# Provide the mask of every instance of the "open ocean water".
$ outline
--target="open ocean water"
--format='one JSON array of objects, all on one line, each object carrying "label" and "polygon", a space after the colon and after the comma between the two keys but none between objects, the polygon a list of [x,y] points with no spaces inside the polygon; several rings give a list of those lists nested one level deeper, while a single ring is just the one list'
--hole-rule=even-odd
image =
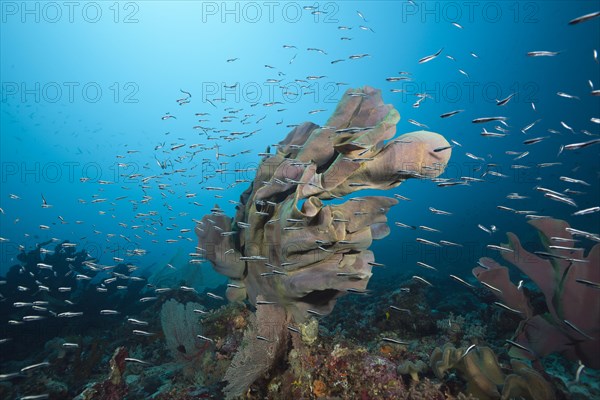
[{"label": "open ocean water", "polygon": [[[151,1],[0,1],[0,399],[194,399],[198,398],[343,399],[598,399],[600,361],[600,1],[327,1],[323,2]],[[506,238],[509,231],[518,236],[527,253]]]}]

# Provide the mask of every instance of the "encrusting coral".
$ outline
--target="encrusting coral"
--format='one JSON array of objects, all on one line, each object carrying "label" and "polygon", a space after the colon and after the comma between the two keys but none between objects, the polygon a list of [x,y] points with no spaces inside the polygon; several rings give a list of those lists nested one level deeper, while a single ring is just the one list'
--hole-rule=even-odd
[{"label": "encrusting coral", "polygon": [[[406,134],[394,139],[399,115],[392,105],[383,104],[380,91],[367,86],[360,89],[350,89],[345,93],[331,118],[321,127],[309,122],[297,126],[278,144],[276,153],[265,155],[249,188],[242,194],[235,218],[230,218],[217,206],[195,227],[199,240],[199,249],[212,264],[216,271],[230,278],[231,284],[227,290],[227,299],[237,301],[246,299],[260,310],[267,303],[279,322],[302,324],[312,315],[322,316],[331,312],[338,297],[350,291],[361,292],[365,290],[375,261],[374,254],[368,250],[373,240],[383,238],[390,233],[385,213],[399,202],[393,198],[378,196],[354,198],[342,203],[337,199],[363,189],[390,189],[410,178],[432,178],[442,174],[452,152],[447,141],[436,133],[421,131]],[[265,336],[266,340],[277,341],[279,337]]]}]

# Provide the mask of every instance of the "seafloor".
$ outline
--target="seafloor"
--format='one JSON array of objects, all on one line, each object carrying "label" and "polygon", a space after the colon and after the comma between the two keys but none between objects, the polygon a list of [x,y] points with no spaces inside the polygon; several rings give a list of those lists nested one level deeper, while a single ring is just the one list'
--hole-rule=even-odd
[{"label": "seafloor", "polygon": [[[278,356],[275,365],[257,379],[242,397],[249,399],[491,399],[499,398],[547,399],[600,399],[598,373],[584,368],[576,382],[577,365],[559,356],[548,357],[535,369],[509,357],[504,341],[513,334],[519,318],[488,306],[495,298],[484,290],[448,292],[410,280],[403,282],[373,278],[369,294],[350,294],[340,298],[333,313],[319,320],[313,319],[300,327],[300,334],[291,330],[288,348]],[[93,318],[55,318],[32,322],[24,327],[3,326],[3,336],[14,338],[2,344],[0,399],[14,399],[30,395],[47,394],[49,399],[223,399],[223,379],[254,315],[248,305],[221,301],[185,288],[163,293],[120,314],[101,319],[95,311]],[[19,371],[27,365],[46,363],[11,377],[5,374]],[[124,320],[131,318],[146,322],[145,326],[137,327]],[[113,304],[122,306],[122,294],[111,297]],[[39,249],[28,253],[31,261],[39,259]],[[145,337],[131,333],[134,328],[151,334]],[[142,283],[136,293],[137,299],[147,290]],[[198,334],[211,338],[212,342],[199,339]],[[223,295],[226,287],[212,292]],[[2,304],[6,305],[13,299],[5,298]],[[476,344],[464,357],[467,347]],[[11,285],[11,274],[4,285]],[[208,310],[201,314],[192,310]]]}]

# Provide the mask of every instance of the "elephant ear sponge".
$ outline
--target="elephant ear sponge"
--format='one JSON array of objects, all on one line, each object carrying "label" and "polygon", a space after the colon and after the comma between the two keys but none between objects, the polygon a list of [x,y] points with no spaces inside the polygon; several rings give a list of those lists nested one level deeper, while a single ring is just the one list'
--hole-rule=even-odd
[{"label": "elephant ear sponge", "polygon": [[259,295],[283,308],[291,320],[299,324],[306,322],[310,315],[326,315],[332,311],[337,298],[350,291],[362,291],[366,289],[375,257],[368,249],[373,241],[389,235],[386,214],[398,201],[394,198],[375,196],[356,198],[343,203],[327,204],[326,200],[339,199],[363,189],[390,189],[411,178],[433,178],[442,173],[451,155],[451,149],[433,151],[450,145],[443,137],[433,132],[419,131],[394,138],[399,115],[392,105],[383,103],[380,90],[366,86],[345,92],[331,118],[321,127],[309,122],[297,126],[278,144],[276,153],[264,157],[250,186],[241,196],[235,218],[230,218],[217,206],[196,227],[200,250],[218,272],[232,279],[227,294],[228,299],[235,301],[249,300],[254,306]]},{"label": "elephant ear sponge", "polygon": [[[225,389],[227,399],[242,395],[253,381],[268,371],[287,350],[288,326],[301,332],[303,343],[310,344],[316,340],[319,325],[313,317],[327,315],[333,310],[337,298],[350,291],[359,293],[366,290],[375,258],[369,248],[374,240],[381,239],[389,234],[386,215],[390,208],[398,203],[397,199],[380,196],[356,197],[342,203],[339,199],[363,189],[390,189],[411,178],[435,178],[443,172],[452,152],[448,142],[436,133],[421,131],[406,134],[394,139],[399,113],[391,106],[383,103],[380,90],[365,86],[345,93],[332,116],[323,128],[308,121],[296,127],[278,144],[276,153],[264,156],[257,170],[255,179],[242,195],[234,218],[227,217],[217,205],[197,224],[195,231],[199,239],[198,249],[212,264],[214,269],[232,280],[227,290],[227,298],[232,301],[248,301],[257,308],[256,320],[245,334],[243,348],[235,356],[224,378],[228,383]],[[337,204],[327,204],[335,198]],[[434,151],[443,147],[447,150]]]}]

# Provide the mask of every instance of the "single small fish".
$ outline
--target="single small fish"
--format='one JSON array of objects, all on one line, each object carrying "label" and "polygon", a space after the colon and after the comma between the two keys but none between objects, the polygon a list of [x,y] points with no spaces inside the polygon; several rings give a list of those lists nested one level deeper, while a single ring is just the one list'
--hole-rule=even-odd
[{"label": "single small fish", "polygon": [[562,246],[553,245],[549,245],[548,248],[551,249],[563,250],[572,251],[582,251],[585,249],[581,248],[578,248]]},{"label": "single small fish", "polygon": [[433,270],[437,271],[437,268],[434,267],[425,263],[418,261],[417,264],[418,265],[424,268]]},{"label": "single small fish", "polygon": [[227,286],[229,288],[242,289],[246,287],[235,284],[228,283]]},{"label": "single small fish", "polygon": [[429,282],[423,278],[419,276],[415,275],[411,277],[413,278],[413,279],[421,281],[423,283],[427,284],[429,286],[433,287],[433,285]]},{"label": "single small fish", "polygon": [[370,261],[366,263],[373,267],[385,267],[385,264],[374,262],[376,261]]},{"label": "single small fish", "polygon": [[490,245],[492,244],[485,246],[490,249],[495,250],[502,252],[505,252],[514,253],[514,250],[504,247],[496,245]]},{"label": "single small fish", "polygon": [[583,336],[590,340],[594,340],[594,338],[589,335],[576,326],[572,323],[565,319],[565,320],[562,321],[571,328]]},{"label": "single small fish", "polygon": [[132,318],[128,318],[127,321],[128,322],[135,325],[146,326],[148,325],[148,322]]},{"label": "single small fish", "polygon": [[577,208],[577,204],[571,199],[570,198],[559,195],[552,193],[548,192],[550,193],[544,193],[544,197],[546,197],[556,201],[562,202],[566,204],[570,205]]},{"label": "single small fish", "polygon": [[450,212],[445,211],[433,208],[434,207],[429,207],[429,210],[433,213],[439,215],[452,215],[452,213]]},{"label": "single small fish", "polygon": [[433,148],[433,152],[437,153],[438,152],[444,151],[450,149],[451,149],[455,146],[453,145],[450,145],[446,146],[438,147],[434,149]]},{"label": "single small fish", "polygon": [[477,345],[475,344],[473,344],[469,346],[465,351],[461,357],[462,358],[464,358],[469,352],[475,348],[476,348]]},{"label": "single small fish", "polygon": [[539,122],[542,120],[540,119],[537,120],[524,127],[521,131],[524,133],[525,133]]},{"label": "single small fish", "polygon": [[349,288],[345,290],[347,291],[347,292],[355,294],[367,295],[371,292],[368,290],[362,290],[354,288]]},{"label": "single small fish", "polygon": [[468,153],[465,153],[466,156],[472,159],[481,161],[485,161],[485,159],[481,157],[479,157],[467,152]]},{"label": "single small fish", "polygon": [[518,314],[522,314],[522,311],[517,310],[507,306],[507,305],[504,304],[499,302],[494,302],[494,304],[508,311]]},{"label": "single small fish", "polygon": [[559,162],[556,162],[552,163],[542,163],[535,165],[540,168],[545,168],[553,166],[561,165],[563,164]]},{"label": "single small fish", "polygon": [[214,299],[219,300],[226,300],[221,296],[217,295],[210,292],[207,292],[206,295]]},{"label": "single small fish", "polygon": [[586,215],[598,212],[600,212],[600,207],[598,206],[594,206],[596,207],[593,207],[581,210],[576,212],[571,215],[575,216]]},{"label": "single small fish", "polygon": [[273,305],[278,303],[276,302],[270,301],[258,300],[256,301],[256,305]]},{"label": "single small fish", "polygon": [[22,321],[26,322],[39,321],[47,318],[44,316],[32,315],[30,316],[26,316],[22,317]]},{"label": "single small fish", "polygon": [[469,185],[469,183],[465,181],[458,182],[456,181],[450,181],[448,182],[442,182],[437,184],[438,187],[446,187],[462,185]]},{"label": "single small fish", "polygon": [[506,338],[506,343],[507,343],[522,350],[526,351],[532,354],[536,354],[532,350],[514,341],[507,339]]},{"label": "single small fish", "polygon": [[501,100],[497,100],[497,106],[503,106],[507,104],[515,95],[517,93],[513,93],[511,94],[505,98]]},{"label": "single small fish", "polygon": [[81,316],[83,315],[83,312],[65,312],[57,314],[57,317],[62,318],[69,318]]},{"label": "single small fish", "polygon": [[481,136],[486,137],[501,138],[507,136],[507,134],[494,132],[489,132],[484,128],[482,132],[480,134]]},{"label": "single small fish", "polygon": [[523,141],[523,144],[528,145],[535,144],[540,142],[550,137],[548,136],[544,137],[538,137],[530,139]]},{"label": "single small fish", "polygon": [[553,241],[564,243],[567,242],[574,242],[572,243],[578,242],[577,240],[568,238],[556,237],[551,237],[550,240]]},{"label": "single small fish", "polygon": [[600,16],[600,11],[596,11],[598,12],[594,12],[578,17],[573,19],[568,22],[568,25],[575,25],[595,18],[599,16]]},{"label": "single small fish", "polygon": [[573,235],[580,236],[582,236],[596,241],[600,241],[600,239],[599,235],[584,231],[568,227],[569,228],[565,228],[565,230]]},{"label": "single small fish", "polygon": [[456,281],[472,289],[476,288],[471,284],[460,278],[456,276],[451,274],[450,277]]},{"label": "single small fish", "polygon": [[404,312],[411,314],[411,311],[409,309],[401,308],[400,308],[396,306],[390,305],[389,308],[395,311]]},{"label": "single small fish", "polygon": [[427,125],[420,123],[415,120],[411,119],[409,119],[406,121],[414,125],[419,127],[428,129],[429,127]]},{"label": "single small fish", "polygon": [[444,240],[440,240],[439,242],[441,245],[450,246],[459,247],[463,247],[463,245],[461,244],[448,241]]},{"label": "single small fish", "polygon": [[150,336],[154,336],[155,334],[156,333],[152,333],[140,330],[134,330],[131,332],[135,335],[148,337]]},{"label": "single small fish", "polygon": [[483,281],[481,281],[481,284],[487,288],[493,291],[495,291],[501,294],[503,293],[502,290],[499,289]]},{"label": "single small fish", "polygon": [[134,358],[127,357],[123,359],[127,362],[132,362],[144,365],[151,365],[151,364],[145,361],[135,358]]},{"label": "single small fish", "polygon": [[486,123],[496,121],[505,121],[508,119],[505,117],[501,116],[498,116],[494,117],[483,117],[472,120],[472,123]]},{"label": "single small fish", "polygon": [[505,211],[515,212],[515,209],[513,209],[509,207],[501,206],[497,206],[498,209]]},{"label": "single small fish", "polygon": [[583,279],[576,279],[576,282],[595,289],[600,289],[600,283],[598,283]]},{"label": "single small fish", "polygon": [[10,380],[19,377],[23,377],[23,375],[19,372],[16,372],[12,373],[0,374],[0,382]]},{"label": "single small fish", "polygon": [[456,110],[454,111],[453,111],[441,114],[440,117],[441,118],[448,118],[453,116],[464,111],[465,110]]},{"label": "single small fish", "polygon": [[442,53],[443,49],[442,47],[440,50],[433,54],[422,58],[418,61],[419,64],[426,63],[436,58]]},{"label": "single small fish", "polygon": [[407,228],[411,229],[416,230],[416,226],[409,225],[399,222],[395,222],[394,224],[399,227],[403,228]]},{"label": "single small fish", "polygon": [[491,235],[492,234],[491,230],[490,230],[484,226],[480,224],[478,224],[478,228],[479,228],[485,232]]},{"label": "single small fish", "polygon": [[416,238],[416,241],[420,243],[430,245],[436,247],[441,247],[441,245],[437,243],[424,239],[420,238]]},{"label": "single small fish", "polygon": [[[565,121],[560,121],[560,124],[566,129],[572,132],[573,133],[575,133],[572,127],[571,127],[564,122]],[[548,131],[552,133],[559,134],[560,134],[560,132],[553,130],[549,129]]]},{"label": "single small fish", "polygon": [[557,92],[557,95],[561,97],[571,99],[575,99],[579,100],[579,97],[562,92]]},{"label": "single small fish", "polygon": [[214,340],[205,336],[201,335],[197,335],[197,339],[198,337],[199,339],[213,343],[214,343]]},{"label": "single small fish", "polygon": [[296,333],[301,334],[301,331],[297,328],[290,325],[288,325],[287,328],[289,330],[292,332]]},{"label": "single small fish", "polygon": [[595,139],[586,142],[569,144],[564,146],[564,150],[576,150],[600,143],[600,139]]},{"label": "single small fish", "polygon": [[580,379],[580,376],[583,370],[586,366],[579,360],[579,366],[576,372],[575,379],[575,383],[578,383]]},{"label": "single small fish", "polygon": [[116,310],[106,309],[102,309],[104,310],[100,310],[100,314],[103,315],[116,315],[120,314],[120,312]]},{"label": "single small fish", "polygon": [[34,364],[21,368],[20,372],[23,373],[39,368],[44,367],[50,366],[50,363],[48,362],[40,362],[42,363]]},{"label": "single small fish", "polygon": [[591,186],[590,184],[582,180],[572,178],[564,176],[561,176],[560,178],[559,176],[559,180],[570,183],[574,183],[581,184],[587,186]]},{"label": "single small fish", "polygon": [[534,57],[552,57],[557,55],[561,52],[545,51],[532,51],[527,53],[527,56]]},{"label": "single small fish", "polygon": [[411,343],[407,342],[398,340],[391,338],[384,337],[380,340],[387,342],[402,345],[408,345]]}]

